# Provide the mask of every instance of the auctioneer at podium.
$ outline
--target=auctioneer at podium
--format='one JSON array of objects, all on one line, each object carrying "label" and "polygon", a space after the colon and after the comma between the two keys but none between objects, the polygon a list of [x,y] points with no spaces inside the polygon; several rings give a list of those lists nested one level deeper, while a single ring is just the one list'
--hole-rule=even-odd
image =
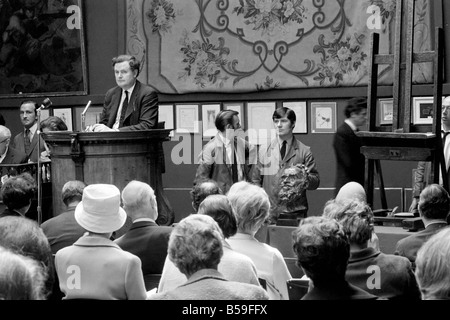
[{"label": "auctioneer at podium", "polygon": [[51,175],[52,173],[53,214],[56,215],[64,211],[64,206],[60,200],[62,187],[68,180],[80,180],[90,184],[98,183],[115,184],[121,191],[131,180],[137,180],[149,183],[154,190],[157,198],[159,216],[157,221],[158,225],[170,225],[174,219],[174,213],[164,193],[162,183],[162,172],[164,172],[164,158],[162,142],[169,139],[170,129],[155,129],[149,130],[118,132],[54,132],[42,133],[44,139],[50,148],[52,156]]}]

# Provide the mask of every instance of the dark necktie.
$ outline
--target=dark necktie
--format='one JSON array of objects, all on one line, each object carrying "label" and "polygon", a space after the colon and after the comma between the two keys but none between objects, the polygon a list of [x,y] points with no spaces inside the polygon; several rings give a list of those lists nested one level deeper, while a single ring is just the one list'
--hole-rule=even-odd
[{"label": "dark necktie", "polygon": [[238,169],[237,165],[236,148],[236,142],[234,145],[234,148],[232,149],[233,155],[232,173],[233,184],[234,183],[238,182]]},{"label": "dark necktie", "polygon": [[280,151],[282,161],[284,159],[286,152],[287,142],[285,139],[282,144],[282,147]]},{"label": "dark necktie", "polygon": [[24,139],[25,153],[28,155],[30,151],[31,147],[30,136],[30,131],[31,130],[27,129],[25,131]]},{"label": "dark necktie", "polygon": [[122,105],[121,115],[119,124],[119,128],[122,127],[123,127],[123,123],[125,119],[125,115],[128,107],[128,91],[125,91],[125,99]]},{"label": "dark necktie", "polygon": [[446,131],[442,131],[443,136],[442,140],[442,144],[444,148],[445,146],[445,145],[447,137],[450,133],[450,131],[444,132]]}]

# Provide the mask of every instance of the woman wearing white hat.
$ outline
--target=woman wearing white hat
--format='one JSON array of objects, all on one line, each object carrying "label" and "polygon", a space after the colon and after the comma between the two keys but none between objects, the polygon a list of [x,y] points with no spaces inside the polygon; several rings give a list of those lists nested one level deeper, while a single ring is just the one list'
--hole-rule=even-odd
[{"label": "woman wearing white hat", "polygon": [[121,228],[126,220],[126,213],[120,206],[120,192],[118,188],[109,184],[94,184],[86,187],[83,191],[82,201],[77,205],[75,212],[75,220],[88,232],[71,246],[62,249],[57,252],[55,258],[55,264],[61,290],[65,296],[63,299],[136,300],[145,300],[147,295],[145,288],[140,259],[136,256],[123,250],[110,239],[113,232]]}]

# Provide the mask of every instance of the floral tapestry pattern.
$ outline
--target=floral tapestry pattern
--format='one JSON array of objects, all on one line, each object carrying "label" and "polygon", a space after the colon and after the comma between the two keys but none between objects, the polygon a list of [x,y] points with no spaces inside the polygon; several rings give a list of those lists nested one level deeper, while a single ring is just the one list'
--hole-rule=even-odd
[{"label": "floral tapestry pattern", "polygon": [[[369,37],[371,32],[378,32],[380,36],[380,53],[391,53],[395,42],[394,35],[396,0],[188,0],[127,0],[127,51],[137,56],[143,62],[144,68],[141,73],[141,79],[163,93],[214,92],[244,92],[277,89],[352,86],[365,86],[368,82]],[[430,0],[416,0],[414,52],[432,51],[431,43]],[[428,64],[414,64],[413,81],[417,83],[432,83],[432,67]],[[388,66],[382,66],[379,71],[380,84],[392,84],[392,69]],[[380,26],[373,30],[368,27],[368,21],[374,14],[378,14]]]}]

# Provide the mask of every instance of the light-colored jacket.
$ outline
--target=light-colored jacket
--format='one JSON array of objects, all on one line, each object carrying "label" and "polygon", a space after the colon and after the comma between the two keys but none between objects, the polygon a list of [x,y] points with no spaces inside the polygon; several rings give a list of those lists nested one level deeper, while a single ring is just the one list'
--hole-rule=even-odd
[{"label": "light-colored jacket", "polygon": [[96,236],[83,236],[71,246],[62,249],[57,252],[55,258],[55,265],[59,280],[60,288],[65,296],[64,299],[120,300],[145,300],[147,296],[145,288],[140,259],[136,256],[128,252],[124,251],[116,244],[108,239]]}]

